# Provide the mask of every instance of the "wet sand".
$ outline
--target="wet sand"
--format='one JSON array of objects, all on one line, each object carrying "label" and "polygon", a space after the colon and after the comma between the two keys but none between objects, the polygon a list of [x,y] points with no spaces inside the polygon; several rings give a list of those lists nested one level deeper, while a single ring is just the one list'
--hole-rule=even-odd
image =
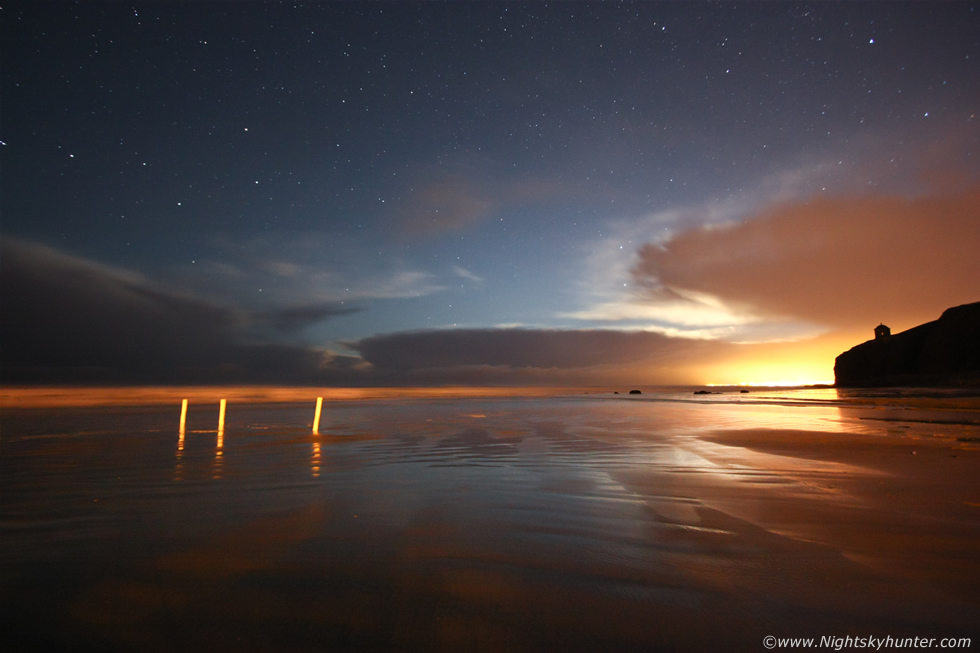
[{"label": "wet sand", "polygon": [[167,650],[316,651],[330,650],[617,651],[763,650],[764,636],[972,637],[977,643],[980,590],[980,415],[961,403],[805,401],[786,393],[770,400],[685,401],[683,396],[407,399],[333,402],[325,409],[319,436],[310,433],[311,406],[288,403],[231,405],[221,439],[214,430],[216,406],[192,409],[184,437],[178,435],[172,405],[5,409],[0,424],[0,647],[4,650]]}]

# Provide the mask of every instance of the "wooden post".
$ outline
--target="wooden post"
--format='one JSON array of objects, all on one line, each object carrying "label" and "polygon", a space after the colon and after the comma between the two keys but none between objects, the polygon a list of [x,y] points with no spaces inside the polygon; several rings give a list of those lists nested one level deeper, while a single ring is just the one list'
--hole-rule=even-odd
[{"label": "wooden post", "polygon": [[321,413],[323,397],[317,397],[312,432],[315,435],[319,435],[318,431]]},{"label": "wooden post", "polygon": [[224,431],[225,416],[226,410],[226,399],[220,399],[219,410],[218,432],[221,433]]},{"label": "wooden post", "polygon": [[223,447],[224,429],[226,406],[226,400],[221,398],[219,406],[219,417],[216,448],[217,448],[217,456],[221,456]]},{"label": "wooden post", "polygon": [[180,419],[179,430],[180,435],[183,436],[185,432],[186,419],[188,404],[188,400],[183,398],[181,405]]},{"label": "wooden post", "polygon": [[179,431],[179,436],[177,445],[176,460],[176,465],[174,478],[177,482],[183,479],[182,459],[185,442],[185,434],[186,416],[188,403],[188,399],[182,399]]}]

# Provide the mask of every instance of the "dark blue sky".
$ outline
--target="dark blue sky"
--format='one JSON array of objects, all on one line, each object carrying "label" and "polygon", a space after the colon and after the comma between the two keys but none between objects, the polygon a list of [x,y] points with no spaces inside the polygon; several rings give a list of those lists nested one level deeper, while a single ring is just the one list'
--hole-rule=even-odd
[{"label": "dark blue sky", "polygon": [[[90,305],[188,323],[181,310],[224,316],[209,323],[224,342],[251,348],[276,347],[370,375],[385,369],[386,361],[365,359],[365,338],[418,336],[417,347],[437,347],[425,330],[451,331],[487,354],[439,364],[456,382],[481,365],[489,382],[507,382],[509,369],[546,381],[545,369],[510,351],[506,340],[560,333],[558,339],[609,329],[614,339],[637,330],[656,336],[654,345],[629,345],[630,357],[671,344],[753,342],[819,337],[881,318],[909,326],[953,303],[980,299],[969,256],[946,256],[943,249],[976,241],[977,214],[969,208],[977,187],[980,96],[980,19],[976,3],[321,3],[10,3],[2,7],[1,231],[6,250],[5,295],[23,318],[3,352],[31,350],[31,326],[57,308],[21,307],[9,298],[54,293],[66,270],[89,270]],[[721,288],[697,274],[708,249],[682,250],[685,235],[724,232],[713,275],[738,281],[746,260],[773,263],[763,278],[793,279],[794,263],[819,246],[813,270],[830,265],[843,237],[852,242],[891,224],[905,235],[887,249],[853,250],[852,255],[880,268],[882,254],[922,263],[921,277],[945,290],[908,297],[908,280],[870,276],[854,306],[874,308],[837,314],[828,288],[843,281],[829,273],[825,288],[773,287],[754,278],[752,294]],[[27,353],[15,360],[38,380],[58,377],[59,362]],[[128,370],[125,380],[197,379],[193,363],[181,374],[154,376],[151,362]],[[792,292],[814,293],[813,315],[781,301]],[[652,381],[691,380],[676,361]],[[94,356],[72,365],[116,377]],[[233,351],[215,365],[245,370]],[[268,377],[285,382],[308,379],[281,371]],[[813,203],[829,203],[817,216],[800,216]],[[317,382],[360,382],[354,377],[314,377]],[[943,201],[955,207],[937,216],[931,203]],[[566,366],[587,373],[594,359]],[[144,298],[120,297],[119,283]],[[212,327],[197,325],[176,343]],[[745,235],[754,223],[772,228]],[[175,359],[191,355],[176,344]]]}]

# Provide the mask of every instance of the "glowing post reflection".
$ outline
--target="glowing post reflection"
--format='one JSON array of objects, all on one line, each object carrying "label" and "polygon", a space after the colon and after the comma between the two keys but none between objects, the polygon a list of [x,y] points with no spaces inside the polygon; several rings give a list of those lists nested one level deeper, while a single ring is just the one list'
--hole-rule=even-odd
[{"label": "glowing post reflection", "polygon": [[182,399],[179,429],[179,434],[177,446],[176,459],[175,480],[183,480],[183,465],[182,460],[185,441],[185,434],[186,416],[188,403],[188,399]]},{"label": "glowing post reflection", "polygon": [[318,478],[320,473],[320,463],[321,447],[320,442],[316,441],[312,444],[311,466],[311,470],[313,478]]},{"label": "glowing post reflection", "polygon": [[314,419],[313,423],[312,432],[314,435],[318,435],[318,431],[322,405],[323,397],[317,397]]},{"label": "glowing post reflection", "polygon": [[215,480],[222,478],[222,474],[223,464],[222,464],[224,431],[224,427],[226,407],[226,399],[221,399],[219,406],[219,417],[217,434],[215,458],[212,476]]}]

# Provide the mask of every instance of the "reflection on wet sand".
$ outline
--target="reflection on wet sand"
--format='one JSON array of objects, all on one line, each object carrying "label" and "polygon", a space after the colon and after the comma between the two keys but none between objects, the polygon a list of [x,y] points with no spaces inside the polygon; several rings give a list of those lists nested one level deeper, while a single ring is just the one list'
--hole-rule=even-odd
[{"label": "reflection on wet sand", "polygon": [[315,478],[319,477],[320,473],[320,464],[321,446],[319,440],[315,440],[312,444],[312,451],[310,464],[312,476]]},{"label": "reflection on wet sand", "polygon": [[224,429],[222,428],[217,431],[214,461],[212,471],[212,479],[221,479],[223,474],[224,466],[223,450],[224,446]]},{"label": "reflection on wet sand", "polygon": [[[576,398],[351,402],[331,404],[329,424],[311,435],[308,402],[232,408],[228,455],[221,427],[212,452],[208,430],[177,434],[177,472],[172,472],[175,403],[157,412],[135,413],[115,430],[89,428],[91,422],[110,423],[117,413],[78,412],[37,436],[37,416],[3,424],[4,547],[0,562],[0,606],[12,624],[0,641],[12,650],[83,648],[133,650],[268,650],[758,650],[762,637],[858,631],[872,635],[954,636],[973,635],[980,594],[980,486],[980,427],[965,413],[955,423],[864,419],[880,409],[829,405],[750,405]],[[33,625],[43,616],[53,626],[42,633]],[[213,430],[214,411],[202,417]]]},{"label": "reflection on wet sand", "polygon": [[185,441],[185,433],[182,428],[179,433],[177,445],[175,470],[174,477],[175,480],[183,480],[183,476],[184,472],[183,467],[183,460]]}]

